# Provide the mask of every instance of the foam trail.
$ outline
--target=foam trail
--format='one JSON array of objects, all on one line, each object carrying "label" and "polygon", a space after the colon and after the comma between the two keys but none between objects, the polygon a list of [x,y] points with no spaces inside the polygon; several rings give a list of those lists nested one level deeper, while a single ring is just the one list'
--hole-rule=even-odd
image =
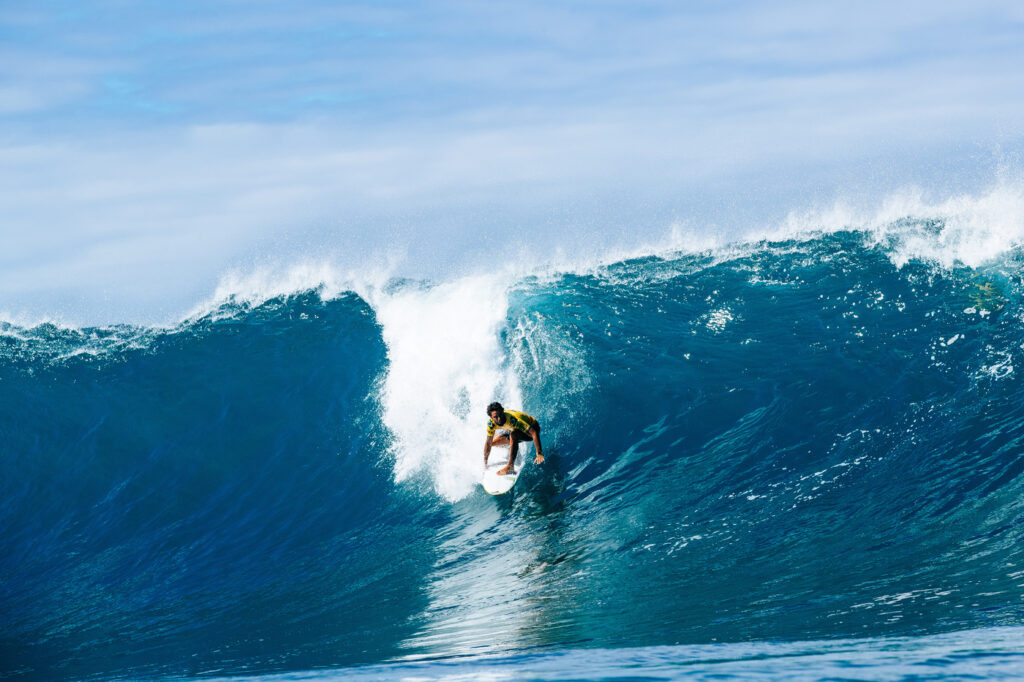
[{"label": "foam trail", "polygon": [[500,334],[507,320],[509,276],[488,275],[468,277],[432,287],[405,286],[390,290],[373,289],[364,295],[375,311],[388,352],[388,368],[382,391],[383,420],[395,438],[393,450],[396,480],[404,480],[425,471],[431,475],[436,492],[452,502],[468,495],[476,484],[481,467],[486,404],[496,399],[515,406],[521,402],[521,392],[514,370],[502,350]]}]

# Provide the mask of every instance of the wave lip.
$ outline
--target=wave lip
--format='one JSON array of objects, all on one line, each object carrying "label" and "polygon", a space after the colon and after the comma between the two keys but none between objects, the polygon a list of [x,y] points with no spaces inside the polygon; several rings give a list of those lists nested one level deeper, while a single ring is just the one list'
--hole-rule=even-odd
[{"label": "wave lip", "polygon": [[865,232],[870,244],[884,247],[895,265],[900,268],[912,261],[931,262],[947,269],[957,266],[978,267],[1009,254],[1024,244],[1024,182],[1006,179],[980,195],[961,195],[935,201],[926,200],[922,189],[907,189],[887,197],[878,208],[871,210],[857,209],[841,201],[826,209],[791,213],[780,226],[765,233],[766,237],[775,241],[822,233],[852,230]]}]

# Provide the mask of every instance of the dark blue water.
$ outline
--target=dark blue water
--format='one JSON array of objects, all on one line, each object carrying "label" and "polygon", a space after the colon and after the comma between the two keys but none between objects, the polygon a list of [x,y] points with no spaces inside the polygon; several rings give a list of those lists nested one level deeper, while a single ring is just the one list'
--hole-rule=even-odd
[{"label": "dark blue water", "polygon": [[[523,278],[474,278],[433,285],[406,281],[337,295],[320,289],[267,298],[235,297],[173,328],[73,328],[0,324],[0,417],[4,471],[0,487],[0,676],[30,679],[264,675],[329,669],[308,675],[515,674],[547,678],[704,675],[711,660],[741,662],[706,674],[839,675],[827,655],[838,647],[855,658],[856,676],[921,675],[919,651],[942,648],[935,674],[976,674],[962,656],[1007,677],[1022,663],[1010,653],[1024,626],[1024,312],[1019,252],[1007,250],[978,268],[894,258],[895,244],[852,231],[694,254],[675,253]],[[496,397],[541,419],[547,462],[526,467],[512,496],[491,499],[475,486],[484,436],[484,406]],[[786,668],[793,646],[806,667]]]}]

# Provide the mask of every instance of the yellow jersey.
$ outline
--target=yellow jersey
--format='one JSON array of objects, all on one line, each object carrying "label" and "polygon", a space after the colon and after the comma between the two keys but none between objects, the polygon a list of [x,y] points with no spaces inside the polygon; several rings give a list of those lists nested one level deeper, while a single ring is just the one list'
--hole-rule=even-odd
[{"label": "yellow jersey", "polygon": [[505,431],[517,430],[523,433],[528,433],[531,427],[539,427],[537,420],[524,412],[504,409],[505,421],[502,425],[497,425],[493,419],[488,420],[487,431],[487,436],[492,438],[496,430],[507,430]]}]

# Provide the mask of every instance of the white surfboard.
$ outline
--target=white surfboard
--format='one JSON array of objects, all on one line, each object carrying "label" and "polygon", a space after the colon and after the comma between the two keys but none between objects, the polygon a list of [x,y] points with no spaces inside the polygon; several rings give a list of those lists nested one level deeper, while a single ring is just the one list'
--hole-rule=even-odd
[{"label": "white surfboard", "polygon": [[498,475],[498,471],[504,468],[507,464],[507,458],[499,458],[498,461],[491,461],[485,469],[481,483],[486,492],[492,495],[499,495],[507,493],[514,485],[518,477],[520,469],[513,469],[514,473],[502,475]]}]

